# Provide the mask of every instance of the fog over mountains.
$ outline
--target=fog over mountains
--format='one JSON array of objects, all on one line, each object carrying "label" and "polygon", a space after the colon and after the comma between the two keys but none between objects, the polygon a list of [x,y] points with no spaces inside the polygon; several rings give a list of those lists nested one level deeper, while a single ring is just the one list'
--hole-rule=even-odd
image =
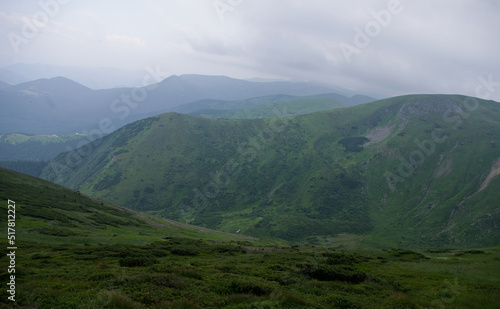
[{"label": "fog over mountains", "polygon": [[[150,68],[142,87],[129,87],[94,90],[64,77],[43,78],[10,86],[4,83],[0,89],[0,108],[3,112],[0,116],[0,132],[5,133],[17,132],[31,134],[71,134],[77,132],[84,133],[96,128],[106,134],[110,133],[123,125],[142,118],[171,110],[184,104],[204,99],[232,101],[279,94],[294,96],[307,96],[330,93],[338,89],[312,83],[279,81],[269,82],[253,82],[222,76],[189,75],[173,76],[162,79],[158,72]],[[347,97],[336,95],[336,99],[347,106],[358,103],[365,103],[375,99],[368,97],[358,97],[351,103]],[[230,104],[223,109],[235,109],[237,105]],[[197,103],[197,109],[204,109],[203,104]],[[155,79],[159,82],[149,84]],[[195,111],[186,107],[185,110]]]}]

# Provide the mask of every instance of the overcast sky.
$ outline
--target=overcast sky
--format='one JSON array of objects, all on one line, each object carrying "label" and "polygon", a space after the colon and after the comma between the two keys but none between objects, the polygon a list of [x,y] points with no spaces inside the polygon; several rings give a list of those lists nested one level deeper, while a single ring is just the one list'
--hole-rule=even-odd
[{"label": "overcast sky", "polygon": [[[362,92],[373,91],[388,96],[412,93],[456,93],[472,95],[479,89],[481,98],[488,96],[500,102],[500,0],[423,0],[342,1],[338,0],[187,0],[112,1],[98,0],[41,0],[31,1],[1,0],[0,5],[0,67],[20,62],[95,67],[112,67],[131,70],[143,70],[148,66],[158,66],[169,75],[191,73],[228,76],[239,78],[257,77],[313,81],[336,85]],[[479,88],[481,76],[490,81],[489,87]]]}]

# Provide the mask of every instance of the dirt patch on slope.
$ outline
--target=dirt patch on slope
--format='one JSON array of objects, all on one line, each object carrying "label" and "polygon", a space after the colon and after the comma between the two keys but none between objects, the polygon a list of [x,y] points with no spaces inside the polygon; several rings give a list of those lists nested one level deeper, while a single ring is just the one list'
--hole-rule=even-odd
[{"label": "dirt patch on slope", "polygon": [[380,142],[387,138],[394,130],[395,126],[394,125],[390,126],[378,127],[368,133],[365,137],[371,140],[363,145],[365,147],[370,145],[371,144]]},{"label": "dirt patch on slope", "polygon": [[448,159],[441,163],[440,161],[439,166],[439,167],[435,175],[435,178],[438,178],[449,174],[452,170],[452,160],[450,159]]},{"label": "dirt patch on slope", "polygon": [[486,178],[480,188],[478,192],[482,191],[484,189],[488,186],[492,179],[499,175],[500,173],[500,159],[499,157],[493,165],[488,176]]},{"label": "dirt patch on slope", "polygon": [[285,184],[284,182],[280,184],[271,191],[268,196],[268,202],[267,200],[268,204],[271,200],[276,190],[278,190],[281,186]]}]

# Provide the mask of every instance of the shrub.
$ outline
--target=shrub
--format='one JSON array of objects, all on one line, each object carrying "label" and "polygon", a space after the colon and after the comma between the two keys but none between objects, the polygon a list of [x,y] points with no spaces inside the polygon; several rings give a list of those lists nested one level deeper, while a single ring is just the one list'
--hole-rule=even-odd
[{"label": "shrub", "polygon": [[244,280],[242,279],[236,279],[231,281],[228,288],[230,294],[252,294],[258,296],[262,296],[270,294],[272,291],[272,287],[262,282],[249,278]]},{"label": "shrub", "polygon": [[108,272],[104,272],[104,273],[95,274],[90,276],[88,279],[88,280],[95,281],[107,281],[113,279],[117,277],[116,274]]},{"label": "shrub", "polygon": [[274,298],[278,299],[279,303],[285,308],[290,308],[297,307],[302,308],[307,307],[307,302],[303,299],[297,295],[286,292],[278,292],[280,293],[272,294],[271,297]]},{"label": "shrub", "polygon": [[198,247],[194,246],[186,245],[181,245],[171,248],[170,247],[170,252],[175,255],[186,256],[194,256],[198,255],[201,251]]},{"label": "shrub", "polygon": [[152,248],[154,249],[149,250],[149,254],[156,257],[164,257],[168,255],[167,251],[165,250],[160,249],[156,249]]},{"label": "shrub", "polygon": [[464,251],[464,253],[475,254],[481,254],[485,253],[485,252],[481,250],[477,250],[473,249],[474,250],[468,250]]},{"label": "shrub", "polygon": [[226,245],[220,244],[222,245],[216,245],[212,246],[211,250],[220,253],[240,253],[245,252],[241,247],[232,245]]},{"label": "shrub", "polygon": [[359,152],[363,150],[363,149],[362,145],[367,142],[369,141],[369,139],[365,137],[348,137],[337,142],[343,146],[344,146],[345,150],[349,152]]},{"label": "shrub", "polygon": [[76,236],[79,234],[68,229],[50,226],[46,226],[35,229],[33,229],[37,232],[44,235],[62,237]]},{"label": "shrub", "polygon": [[197,271],[193,269],[184,269],[177,272],[180,276],[193,279],[202,280],[202,274]]},{"label": "shrub", "polygon": [[351,266],[339,265],[320,265],[314,269],[310,272],[309,276],[315,279],[323,281],[343,281],[351,283],[359,283],[363,282],[366,278],[366,273]]},{"label": "shrub", "polygon": [[158,263],[158,260],[149,258],[141,257],[126,257],[119,260],[119,263],[121,267],[146,267]]},{"label": "shrub", "polygon": [[428,249],[426,250],[425,251],[425,252],[434,253],[448,253],[452,251],[454,249]]},{"label": "shrub", "polygon": [[138,308],[138,306],[131,298],[126,295],[113,291],[112,291],[108,293],[108,299],[104,307],[105,308],[129,309],[133,309]]},{"label": "shrub", "polygon": [[390,254],[395,257],[399,257],[401,261],[408,260],[428,259],[430,259],[429,258],[420,253],[405,249],[391,249]]},{"label": "shrub", "polygon": [[74,258],[76,260],[97,260],[99,257],[97,255],[93,254],[85,254],[81,255],[75,255]]},{"label": "shrub", "polygon": [[360,307],[352,302],[348,299],[342,296],[334,296],[328,299],[328,304],[332,307],[330,308],[349,309],[353,309],[360,308]]},{"label": "shrub", "polygon": [[414,303],[410,297],[404,294],[400,293],[396,293],[390,296],[391,301],[390,304],[392,308],[397,309],[401,308],[402,309],[407,309],[418,308],[418,306]]},{"label": "shrub", "polygon": [[93,189],[97,191],[103,190],[113,186],[119,183],[121,180],[122,173],[119,171],[115,173],[110,175],[106,175],[104,178],[94,185]]},{"label": "shrub", "polygon": [[159,303],[152,306],[153,309],[168,309],[173,308],[192,309],[197,309],[201,307],[196,303],[186,298],[185,298],[177,300],[173,301],[168,301]]},{"label": "shrub", "polygon": [[356,257],[352,256],[354,255],[349,255],[341,253],[334,252],[332,253],[328,253],[327,255],[328,257],[326,261],[326,264],[331,265],[352,265],[360,262],[359,261]]},{"label": "shrub", "polygon": [[45,253],[34,253],[31,257],[31,259],[49,259],[52,257],[49,254]]}]

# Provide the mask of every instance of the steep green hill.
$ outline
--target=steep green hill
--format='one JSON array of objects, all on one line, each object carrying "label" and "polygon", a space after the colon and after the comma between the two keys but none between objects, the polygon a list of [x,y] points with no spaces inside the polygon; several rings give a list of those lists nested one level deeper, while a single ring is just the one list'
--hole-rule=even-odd
[{"label": "steep green hill", "polygon": [[[251,238],[242,236],[214,231],[140,213],[136,213],[126,208],[115,206],[101,200],[88,197],[77,191],[71,190],[56,184],[9,170],[0,168],[0,204],[7,205],[7,200],[14,200],[16,208],[16,237],[20,246],[27,242],[38,242],[60,244],[114,244],[118,243],[129,244],[136,244],[147,243],[162,239],[166,236],[216,240],[251,240]],[[0,223],[7,227],[7,215],[0,217]]]},{"label": "steep green hill", "polygon": [[498,203],[500,199],[498,169],[500,150],[496,145],[500,132],[500,106],[496,102],[451,95],[414,95],[394,98],[357,106],[299,116],[246,120],[224,119],[201,119],[174,113],[164,114],[133,123],[98,141],[92,147],[60,155],[44,170],[43,177],[117,204],[210,228],[256,236],[278,237],[293,241],[352,243],[381,247],[436,247],[440,246],[465,247],[498,245],[500,241]]}]

